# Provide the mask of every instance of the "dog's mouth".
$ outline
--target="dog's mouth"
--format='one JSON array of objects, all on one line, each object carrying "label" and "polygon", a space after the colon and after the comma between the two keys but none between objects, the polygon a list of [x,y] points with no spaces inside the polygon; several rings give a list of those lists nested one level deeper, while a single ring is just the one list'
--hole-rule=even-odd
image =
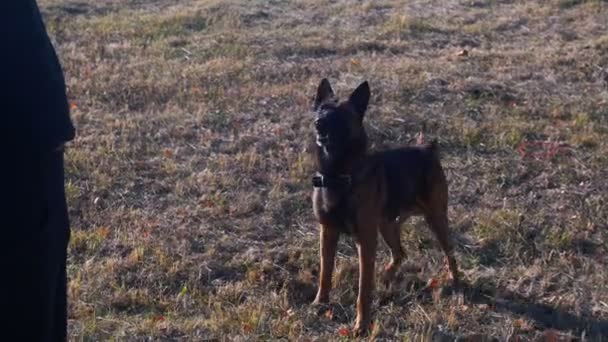
[{"label": "dog's mouth", "polygon": [[330,143],[329,135],[327,134],[317,134],[316,139],[316,141],[317,145],[322,147],[324,146],[328,146]]}]

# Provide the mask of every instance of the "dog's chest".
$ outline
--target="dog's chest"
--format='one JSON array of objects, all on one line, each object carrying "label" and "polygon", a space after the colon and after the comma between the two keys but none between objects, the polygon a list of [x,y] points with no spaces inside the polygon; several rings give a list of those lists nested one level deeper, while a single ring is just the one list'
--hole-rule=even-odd
[{"label": "dog's chest", "polygon": [[321,224],[333,227],[345,233],[353,233],[352,215],[353,215],[349,201],[346,193],[325,188],[315,188],[313,194],[313,206],[315,215],[317,219]]}]

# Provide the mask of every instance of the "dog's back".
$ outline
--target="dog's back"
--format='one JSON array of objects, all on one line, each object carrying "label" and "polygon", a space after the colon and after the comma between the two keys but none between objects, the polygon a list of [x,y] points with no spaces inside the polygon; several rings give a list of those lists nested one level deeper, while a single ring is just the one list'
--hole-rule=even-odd
[{"label": "dog's back", "polygon": [[[424,214],[423,210],[427,207],[446,206],[443,202],[447,200],[447,182],[440,162],[438,146],[436,142],[425,143],[425,144],[381,151],[370,154],[367,162],[379,173],[387,185],[384,202],[385,206],[385,214],[390,221],[398,217],[409,214]],[[427,203],[429,202],[441,202],[439,203]]]}]

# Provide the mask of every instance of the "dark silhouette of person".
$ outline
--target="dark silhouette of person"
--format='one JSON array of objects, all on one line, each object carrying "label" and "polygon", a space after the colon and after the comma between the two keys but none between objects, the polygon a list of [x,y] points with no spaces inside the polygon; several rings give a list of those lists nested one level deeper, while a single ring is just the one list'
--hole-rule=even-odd
[{"label": "dark silhouette of person", "polygon": [[63,145],[74,138],[75,132],[70,117],[63,72],[46,30],[35,0],[0,0],[0,140],[1,144],[0,165],[2,172],[0,179],[0,285],[0,341],[66,341],[67,332],[66,258],[70,232],[64,185]]}]

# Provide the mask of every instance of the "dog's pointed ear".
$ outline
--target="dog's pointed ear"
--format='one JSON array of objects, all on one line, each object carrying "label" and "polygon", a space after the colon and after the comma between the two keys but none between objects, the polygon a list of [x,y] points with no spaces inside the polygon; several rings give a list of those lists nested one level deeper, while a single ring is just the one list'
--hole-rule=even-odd
[{"label": "dog's pointed ear", "polygon": [[335,95],[332,89],[329,81],[325,78],[320,82],[320,83],[317,90],[317,94],[315,99],[314,102],[313,108],[315,111],[326,101],[335,97]]},{"label": "dog's pointed ear", "polygon": [[370,95],[370,90],[369,85],[367,81],[365,81],[356,88],[350,96],[348,101],[358,114],[360,114],[362,119],[364,115],[369,103]]}]

